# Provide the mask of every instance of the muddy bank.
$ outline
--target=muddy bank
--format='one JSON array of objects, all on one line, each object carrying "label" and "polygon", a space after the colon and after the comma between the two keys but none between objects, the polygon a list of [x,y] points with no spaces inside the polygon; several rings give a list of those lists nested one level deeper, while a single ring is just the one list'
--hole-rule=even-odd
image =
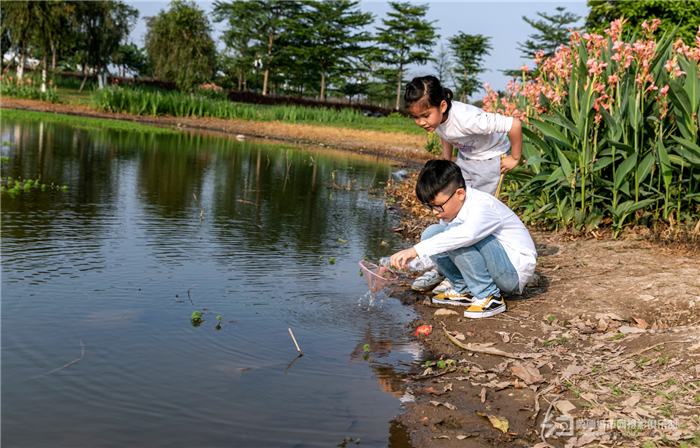
[{"label": "muddy bank", "polygon": [[4,97],[1,108],[57,113],[69,115],[128,121],[150,125],[170,127],[178,129],[205,130],[237,135],[241,134],[251,137],[268,138],[298,144],[317,144],[322,146],[390,157],[403,161],[418,161],[427,160],[434,157],[425,151],[426,136],[355,129],[274,122],[256,122],[240,120],[229,120],[213,118],[189,118],[164,116],[152,117],[104,112],[84,105],[56,104],[39,101]]},{"label": "muddy bank", "polygon": [[[433,327],[429,336],[415,335],[430,354],[431,366],[414,365],[406,387],[415,399],[398,419],[409,430],[414,446],[440,447],[489,446],[507,447],[554,446],[685,446],[700,445],[700,267],[692,251],[676,251],[645,240],[620,240],[585,238],[531,231],[538,249],[538,279],[526,288],[523,296],[506,296],[507,312],[487,319],[464,319],[462,306],[432,306],[431,295],[412,292],[410,276],[386,292],[415,308],[421,317],[412,323],[412,334],[421,324]],[[404,191],[389,198],[389,206],[399,208],[405,218],[396,230],[410,241],[434,220],[409,193]]]}]

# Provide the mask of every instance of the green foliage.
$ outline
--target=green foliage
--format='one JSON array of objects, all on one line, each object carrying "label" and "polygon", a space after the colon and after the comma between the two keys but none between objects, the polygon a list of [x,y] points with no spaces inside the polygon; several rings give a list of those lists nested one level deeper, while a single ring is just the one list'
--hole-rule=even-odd
[{"label": "green foliage", "polygon": [[370,346],[369,344],[365,344],[363,347],[363,351],[366,353],[370,352]]},{"label": "green foliage", "polygon": [[211,36],[212,29],[208,19],[204,13],[195,3],[184,0],[172,0],[167,11],[162,11],[156,16],[150,18],[147,23],[147,32],[145,38],[145,48],[152,63],[154,72],[159,78],[176,82],[180,89],[191,91],[197,86],[212,79],[216,63],[216,50],[214,42]]},{"label": "green foliage", "polygon": [[388,19],[382,19],[383,28],[378,27],[376,36],[377,50],[373,55],[373,59],[395,69],[395,75],[398,82],[395,107],[398,111],[400,105],[402,80],[406,66],[415,64],[421,65],[434,60],[431,55],[431,50],[439,36],[436,32],[435,21],[431,22],[424,19],[428,9],[429,5],[416,5],[409,2],[389,2],[391,11],[387,13]]},{"label": "green foliage", "polygon": [[353,60],[361,55],[367,49],[360,45],[370,40],[369,33],[361,30],[373,21],[373,14],[361,12],[358,7],[359,1],[340,0],[329,2],[308,2],[305,9],[290,25],[290,32],[294,45],[288,45],[285,53],[299,63],[308,64],[320,71],[319,90],[321,100],[325,99],[326,86],[329,80],[339,82],[343,76],[350,76],[353,72]]},{"label": "green foliage", "polygon": [[165,93],[125,87],[111,87],[92,93],[92,104],[99,109],[115,112],[124,112],[137,115],[149,115],[153,116],[166,115],[186,117],[194,116],[257,121],[274,121],[338,126],[359,129],[371,129],[389,132],[404,132],[416,134],[425,132],[403,117],[385,117],[379,118],[365,117],[358,111],[351,109],[334,110],[330,109],[293,106],[267,106],[210,100],[200,95],[188,94],[176,91]]},{"label": "green foliage", "polygon": [[676,35],[688,43],[694,40],[700,21],[700,2],[694,1],[661,1],[655,0],[627,1],[605,0],[588,0],[587,5],[591,8],[585,24],[585,29],[589,32],[602,34],[603,30],[609,27],[610,22],[616,19],[628,18],[628,33],[642,34],[641,24],[645,21],[651,22],[654,18],[661,20],[660,33],[670,33],[678,25]]},{"label": "green foliage", "polygon": [[578,15],[567,11],[565,7],[556,7],[557,13],[551,15],[540,12],[535,13],[543,20],[531,19],[523,15],[523,20],[535,29],[536,33],[529,35],[529,38],[523,43],[518,43],[518,48],[521,52],[523,57],[529,59],[533,59],[537,50],[544,50],[544,57],[553,57],[555,51],[562,45],[568,44],[570,31],[578,28],[572,26],[582,18]]},{"label": "green foliage", "polygon": [[439,360],[437,363],[437,368],[441,369],[445,369],[447,366],[446,362],[443,360]]},{"label": "green foliage", "polygon": [[477,76],[486,70],[484,66],[484,57],[490,54],[489,52],[492,48],[489,42],[491,38],[479,34],[475,35],[470,35],[460,32],[449,39],[450,47],[453,52],[455,60],[454,69],[454,78],[458,86],[458,92],[461,92],[462,101],[466,102],[467,98],[480,90],[482,85]]},{"label": "green foliage", "polygon": [[329,264],[333,265],[334,264],[335,264],[336,259],[334,258],[336,257],[330,257],[329,262]]},{"label": "green foliage", "polygon": [[28,99],[35,99],[54,103],[59,102],[59,96],[54,86],[48,86],[45,92],[42,92],[39,85],[31,78],[26,74],[20,79],[11,74],[0,75],[0,94],[4,96],[14,97]]},{"label": "green foliage", "polygon": [[557,51],[552,59],[538,53],[539,66],[533,75],[525,73],[525,84],[511,84],[502,98],[488,89],[484,109],[528,120],[523,130],[525,166],[510,173],[510,185],[506,188],[511,206],[521,211],[525,222],[543,224],[551,229],[572,228],[577,232],[592,231],[602,225],[610,225],[616,238],[630,223],[649,224],[660,221],[695,223],[700,211],[700,148],[698,140],[698,112],[700,108],[700,81],[696,59],[700,47],[685,47],[672,33],[656,40],[655,33],[656,22],[646,24],[643,36],[631,35],[623,29],[623,23],[615,22],[607,35],[573,36],[571,44]]},{"label": "green foliage", "polygon": [[435,133],[433,132],[428,134],[427,141],[425,147],[426,151],[432,154],[436,154],[441,155],[442,153],[442,149],[441,138]]},{"label": "green foliage", "polygon": [[197,311],[193,311],[191,315],[190,320],[192,326],[197,327],[201,325],[204,321],[201,312]]}]

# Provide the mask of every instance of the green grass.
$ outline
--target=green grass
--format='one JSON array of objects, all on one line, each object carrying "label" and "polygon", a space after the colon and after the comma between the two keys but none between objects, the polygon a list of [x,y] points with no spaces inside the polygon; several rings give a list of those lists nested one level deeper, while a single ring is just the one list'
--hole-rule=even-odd
[{"label": "green grass", "polygon": [[87,89],[83,89],[83,91],[79,93],[79,88],[65,87],[58,86],[57,92],[60,100],[60,102],[69,104],[84,105],[91,105],[91,100],[90,91]]},{"label": "green grass", "polygon": [[181,132],[173,129],[150,126],[125,121],[96,118],[90,118],[50,113],[19,110],[1,109],[1,115],[2,119],[13,119],[29,121],[36,121],[60,123],[68,124],[78,128],[95,129],[110,129],[123,131],[138,132],[157,134],[178,134]]},{"label": "green grass", "polygon": [[394,115],[380,118],[364,117],[359,111],[352,109],[335,110],[326,108],[304,107],[289,105],[278,105],[274,106],[234,103],[226,100],[209,98],[196,94],[188,94],[176,91],[170,92],[151,91],[139,88],[109,87],[111,88],[92,92],[92,103],[96,108],[107,111],[137,115],[159,116],[166,115],[181,117],[206,117],[252,121],[294,123],[333,127],[413,134],[420,135],[426,133],[408,118]]}]

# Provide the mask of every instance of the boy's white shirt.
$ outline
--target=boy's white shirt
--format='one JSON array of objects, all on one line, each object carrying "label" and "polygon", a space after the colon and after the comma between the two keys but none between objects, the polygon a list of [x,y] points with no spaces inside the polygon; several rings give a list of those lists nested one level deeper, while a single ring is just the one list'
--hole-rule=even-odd
[{"label": "boy's white shirt", "polygon": [[435,131],[437,135],[449,142],[458,149],[457,158],[479,160],[486,160],[507,153],[510,148],[510,142],[507,135],[513,125],[513,118],[486,112],[474,106],[452,100],[452,105],[446,121],[438,126]]},{"label": "boy's white shirt", "polygon": [[494,197],[486,193],[466,187],[466,197],[462,207],[456,217],[449,223],[440,220],[440,225],[449,226],[445,231],[413,246],[419,257],[424,258],[475,244],[490,235],[494,236],[502,245],[509,259],[518,273],[520,294],[535,272],[537,255],[534,243],[528,231],[520,219],[504,204]]}]

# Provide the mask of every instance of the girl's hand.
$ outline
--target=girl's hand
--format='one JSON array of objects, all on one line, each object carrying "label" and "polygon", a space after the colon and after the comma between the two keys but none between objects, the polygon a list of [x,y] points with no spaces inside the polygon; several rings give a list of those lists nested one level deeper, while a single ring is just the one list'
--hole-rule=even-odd
[{"label": "girl's hand", "polygon": [[519,160],[512,157],[514,156],[510,155],[501,160],[501,174],[504,174],[509,171],[516,167],[519,163]]},{"label": "girl's hand", "polygon": [[412,247],[391,255],[390,262],[392,266],[398,269],[404,269],[408,262],[414,258],[418,255],[415,249]]}]

